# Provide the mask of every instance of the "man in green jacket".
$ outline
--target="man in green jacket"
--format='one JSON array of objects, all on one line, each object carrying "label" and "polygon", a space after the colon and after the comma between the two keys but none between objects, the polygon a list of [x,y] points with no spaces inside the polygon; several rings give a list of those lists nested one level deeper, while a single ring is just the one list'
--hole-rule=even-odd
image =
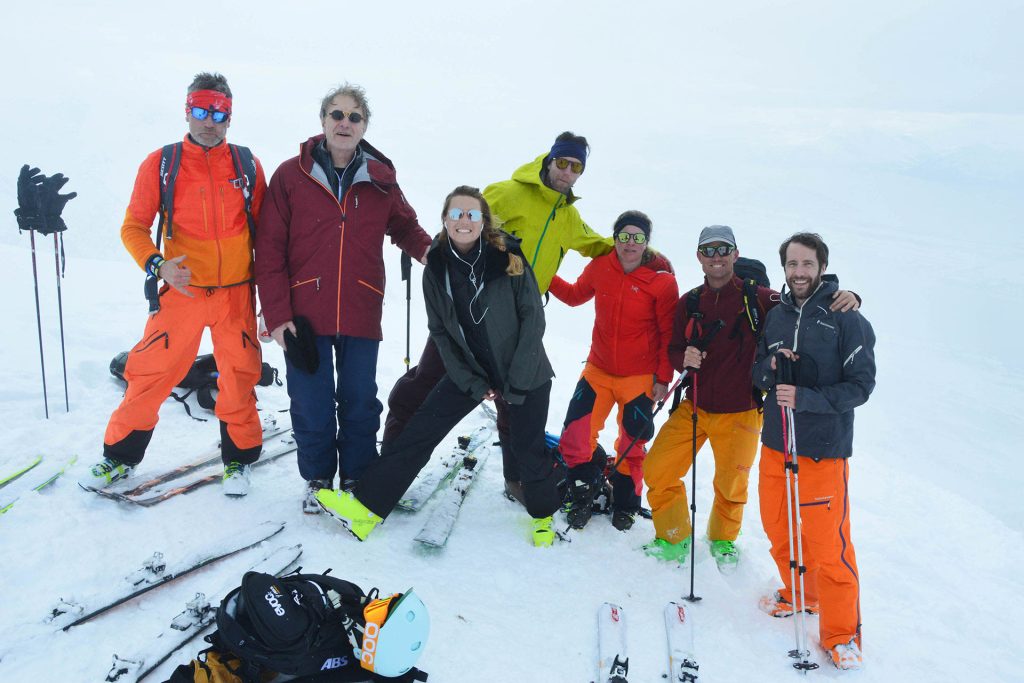
[{"label": "man in green jacket", "polygon": [[[587,257],[601,256],[614,250],[611,238],[600,236],[586,225],[575,206],[578,197],[571,190],[585,170],[589,148],[585,137],[567,131],[558,135],[550,150],[516,170],[511,179],[488,185],[483,193],[501,229],[519,238],[522,251],[533,271],[541,294],[545,294],[566,252],[571,249]],[[446,371],[434,343],[429,338],[418,364],[397,381],[388,399],[389,411],[382,440],[389,441],[397,436]],[[522,501],[519,474],[511,457],[507,457],[503,448],[504,473],[507,493]],[[507,412],[501,399],[495,401],[498,418],[499,439],[504,444],[509,442]]]}]

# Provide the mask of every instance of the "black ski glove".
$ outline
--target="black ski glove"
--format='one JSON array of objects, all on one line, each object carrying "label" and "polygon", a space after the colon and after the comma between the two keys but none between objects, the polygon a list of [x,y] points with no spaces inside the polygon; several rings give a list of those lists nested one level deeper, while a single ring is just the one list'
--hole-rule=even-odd
[{"label": "black ski glove", "polygon": [[46,178],[39,169],[25,164],[20,171],[17,183],[18,208],[15,212],[20,230],[35,229],[42,225],[40,217],[40,192],[42,185]]},{"label": "black ski glove", "polygon": [[78,193],[59,194],[60,190],[70,179],[59,173],[53,176],[46,177],[42,184],[39,194],[40,212],[42,227],[35,228],[43,235],[64,231],[68,228],[61,216],[63,210],[68,201],[76,197]]}]

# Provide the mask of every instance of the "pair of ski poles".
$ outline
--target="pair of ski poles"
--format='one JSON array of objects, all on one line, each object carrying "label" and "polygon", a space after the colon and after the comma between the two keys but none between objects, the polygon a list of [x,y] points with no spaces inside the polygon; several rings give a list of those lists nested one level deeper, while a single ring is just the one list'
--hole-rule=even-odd
[{"label": "pair of ski poles", "polygon": [[[44,354],[41,327],[41,314],[36,253],[35,229],[29,229],[31,248],[32,267],[35,296],[35,305],[37,317],[37,330],[39,346],[45,417],[49,418]],[[61,267],[61,255],[62,251],[59,247],[58,234],[55,230],[53,233],[57,291],[58,310],[60,333],[64,389],[66,412],[70,411],[69,404],[66,363],[65,340],[63,320],[63,316],[61,282],[63,275]],[[41,231],[44,235],[46,231]]]},{"label": "pair of ski poles", "polygon": [[[800,660],[793,664],[794,668],[804,672],[818,668],[817,664],[809,661],[809,650],[806,631],[805,568],[802,541],[802,522],[799,500],[799,468],[796,439],[794,408],[780,406],[785,457],[787,517],[790,573],[791,577],[790,586],[795,588],[799,578],[799,598],[794,594],[793,607],[795,614],[794,624],[795,632],[795,649],[788,652],[789,657]],[[780,352],[776,354],[776,372],[777,384],[795,385],[793,360]]]}]

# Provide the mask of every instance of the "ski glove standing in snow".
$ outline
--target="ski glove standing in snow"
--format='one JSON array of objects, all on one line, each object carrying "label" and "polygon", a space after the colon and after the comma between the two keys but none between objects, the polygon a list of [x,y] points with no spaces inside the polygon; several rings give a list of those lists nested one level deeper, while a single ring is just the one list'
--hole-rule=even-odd
[{"label": "ski glove standing in snow", "polygon": [[77,193],[60,194],[60,190],[70,180],[61,173],[49,177],[45,176],[36,168],[24,165],[20,172],[17,184],[19,207],[15,212],[20,230],[36,230],[45,235],[64,231],[68,228],[61,217],[63,209],[68,201],[76,197]]}]

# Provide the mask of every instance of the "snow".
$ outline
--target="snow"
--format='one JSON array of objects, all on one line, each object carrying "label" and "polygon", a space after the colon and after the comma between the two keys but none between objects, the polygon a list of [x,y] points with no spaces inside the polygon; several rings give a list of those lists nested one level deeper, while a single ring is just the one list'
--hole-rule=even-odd
[{"label": "snow", "polygon": [[[15,207],[15,179],[22,162],[68,175],[79,197],[66,208],[67,277],[62,284],[70,412],[64,408],[52,239],[36,236],[50,418],[43,415],[29,239],[10,222],[0,237],[6,335],[0,409],[8,425],[0,472],[38,452],[54,463],[75,452],[80,462],[50,492],[26,495],[0,519],[0,573],[5,589],[0,621],[0,675],[5,681],[102,680],[113,654],[130,655],[157,634],[197,591],[212,592],[239,579],[251,556],[228,559],[63,634],[41,621],[56,598],[99,592],[155,552],[185,555],[199,542],[270,519],[287,523],[280,542],[303,543],[305,570],[326,570],[389,593],[415,586],[432,613],[433,632],[421,665],[437,681],[587,681],[595,677],[597,608],[608,599],[628,611],[631,682],[659,681],[667,666],[662,607],[689,592],[689,570],[659,565],[636,550],[653,535],[647,520],[623,534],[598,517],[570,543],[539,551],[528,545],[528,516],[502,496],[499,461],[486,463],[445,549],[426,552],[412,541],[427,513],[395,514],[362,545],[325,516],[304,516],[300,509],[301,482],[291,457],[258,470],[248,498],[228,500],[214,486],[149,509],[132,509],[79,491],[73,480],[99,456],[105,423],[123,391],[106,369],[112,356],[136,343],[145,321],[141,274],[120,245],[118,231],[137,167],[148,152],[183,135],[182,94],[193,73],[209,69],[226,73],[237,96],[229,140],[252,146],[269,173],[317,129],[318,98],[345,78],[366,86],[374,113],[367,138],[395,160],[404,190],[428,231],[436,231],[441,200],[456,184],[498,181],[547,148],[556,132],[569,128],[588,136],[594,153],[578,188],[583,218],[604,233],[621,210],[638,207],[654,217],[653,243],[674,261],[682,290],[701,282],[691,245],[701,226],[722,222],[735,228],[744,255],[760,257],[780,284],[776,245],[797,228],[820,230],[833,250],[830,270],[859,295],[878,336],[878,389],[858,414],[851,469],[852,524],[863,588],[865,670],[846,675],[825,666],[807,677],[869,681],[970,679],[1021,681],[1024,512],[1019,451],[1021,381],[1018,263],[1023,261],[1024,90],[1019,87],[1021,7],[1009,0],[968,7],[952,0],[849,5],[751,0],[722,7],[689,3],[525,2],[495,6],[443,0],[436,3],[340,3],[158,5],[52,2],[7,9],[0,49],[5,69],[0,206]],[[755,468],[736,575],[720,576],[703,542],[697,548],[695,620],[702,681],[792,681],[793,625],[759,613],[756,599],[778,586],[758,513]],[[551,302],[545,344],[557,371],[547,429],[557,432],[589,343],[592,307],[568,308]],[[216,422],[194,422],[168,400],[143,469],[180,463],[217,442]],[[405,304],[396,249],[386,247],[389,275],[378,381],[382,401],[404,368]],[[698,458],[698,530],[711,507],[711,459],[706,451]],[[417,268],[413,293],[412,356],[416,358],[426,336]],[[283,386],[259,390],[262,411],[288,407]],[[194,644],[152,675],[155,681],[200,648]],[[561,273],[574,278],[584,261],[571,253]],[[473,414],[440,448],[482,423]],[[280,350],[267,345],[264,360],[283,369]]]}]

